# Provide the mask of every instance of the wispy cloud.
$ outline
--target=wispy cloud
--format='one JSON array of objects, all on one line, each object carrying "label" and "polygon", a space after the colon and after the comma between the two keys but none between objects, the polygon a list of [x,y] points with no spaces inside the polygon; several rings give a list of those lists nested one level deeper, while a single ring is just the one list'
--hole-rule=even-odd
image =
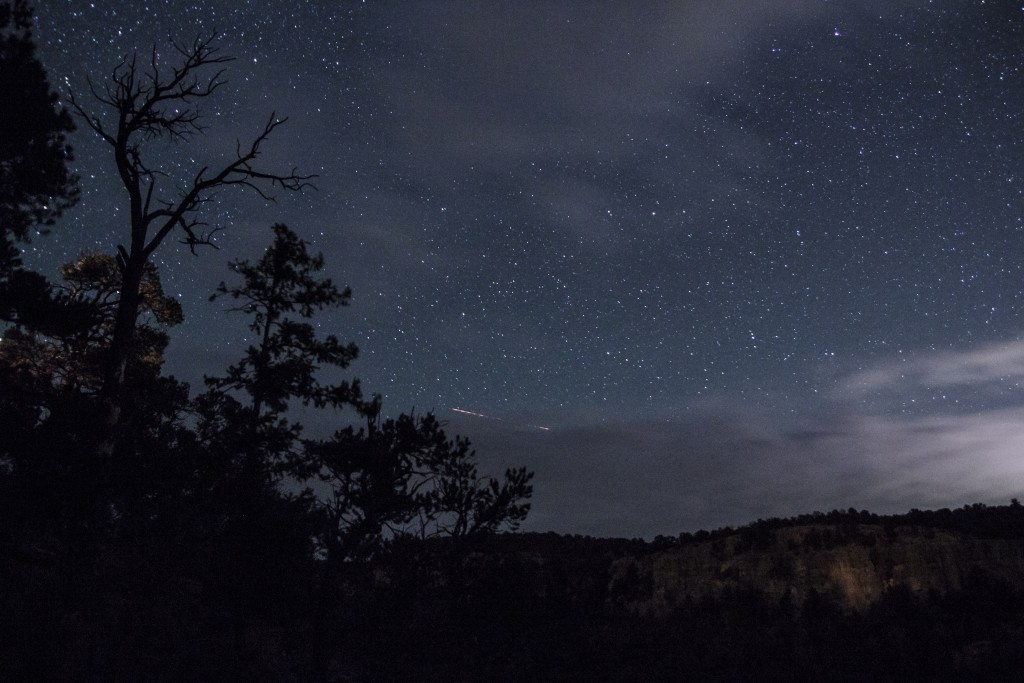
[{"label": "wispy cloud", "polygon": [[840,392],[856,395],[882,391],[903,390],[914,387],[978,387],[995,383],[1002,383],[1024,380],[1024,341],[1015,340],[984,345],[972,349],[960,351],[944,351],[918,355],[908,360],[883,363],[853,374],[840,384]]},{"label": "wispy cloud", "polygon": [[743,523],[759,518],[852,507],[880,512],[901,512],[913,508],[953,507],[973,502],[1006,502],[1024,491],[1024,400],[972,412],[919,410],[905,414],[862,399],[871,393],[917,395],[925,388],[958,387],[981,391],[1024,378],[1024,342],[1012,341],[965,350],[914,354],[908,361],[885,361],[847,376],[817,414],[786,414],[728,399],[685,404],[647,420],[570,420],[559,428],[557,415],[549,418],[553,432],[510,436],[502,425],[472,425],[471,431],[485,461],[522,462],[538,472],[535,505],[529,528],[602,535],[646,536]]},{"label": "wispy cloud", "polygon": [[910,417],[848,413],[794,420],[738,405],[718,404],[713,410],[681,411],[679,419],[579,424],[545,433],[512,433],[502,423],[452,426],[469,428],[484,463],[521,463],[537,471],[534,509],[527,528],[604,536],[651,536],[744,523],[761,518],[852,507],[880,512],[901,512],[913,508],[953,507],[973,502],[1006,502],[1024,490],[1024,406],[969,415]]}]

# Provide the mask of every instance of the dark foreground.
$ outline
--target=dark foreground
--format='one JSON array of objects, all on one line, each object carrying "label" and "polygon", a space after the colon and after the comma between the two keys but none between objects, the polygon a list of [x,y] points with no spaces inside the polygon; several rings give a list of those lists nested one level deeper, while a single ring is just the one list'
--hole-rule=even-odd
[{"label": "dark foreground", "polygon": [[[471,543],[409,543],[394,549],[387,561],[345,568],[337,586],[324,586],[318,563],[253,572],[253,577],[277,577],[273,585],[221,573],[219,549],[141,543],[100,549],[88,574],[75,571],[73,550],[38,539],[3,548],[0,605],[0,667],[5,680],[134,681],[223,680],[270,681],[663,681],[1010,681],[1024,669],[1024,578],[1010,570],[1021,555],[1022,511],[1017,504],[886,517],[851,512],[763,522],[741,528],[648,542],[535,534],[501,535]],[[915,588],[935,578],[907,575],[866,604],[851,607],[851,594],[805,576],[821,553],[865,553],[881,566],[889,561],[892,547],[933,547],[937,539],[952,540],[983,553],[942,575],[955,577],[955,587]],[[791,587],[780,596],[761,578],[728,571],[764,554],[779,553],[779,538],[786,538]],[[718,554],[717,565],[698,586],[691,559]],[[685,574],[693,595],[666,594]],[[870,540],[877,529],[889,540]]]}]

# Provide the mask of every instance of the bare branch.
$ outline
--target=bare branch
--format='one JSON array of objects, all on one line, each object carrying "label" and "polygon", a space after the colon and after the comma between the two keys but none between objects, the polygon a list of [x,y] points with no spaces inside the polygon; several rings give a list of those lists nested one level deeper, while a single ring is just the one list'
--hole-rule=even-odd
[{"label": "bare branch", "polygon": [[317,176],[298,173],[294,167],[288,174],[276,174],[257,169],[252,163],[259,157],[261,145],[276,128],[286,122],[287,118],[277,119],[272,112],[262,131],[244,152],[240,142],[236,144],[236,158],[214,175],[207,177],[208,167],[203,167],[194,177],[192,186],[174,207],[147,215],[147,221],[166,216],[166,220],[146,247],[147,253],[151,253],[176,226],[180,226],[184,217],[196,210],[198,206],[210,200],[218,187],[241,186],[251,189],[267,201],[274,201],[274,196],[265,190],[264,185],[290,191],[301,191],[307,188],[315,188],[311,181]]},{"label": "bare branch", "polygon": [[[68,100],[72,108],[85,123],[105,141],[112,146],[116,144],[116,140],[109,134],[105,130],[99,118],[88,113],[80,104],[75,97],[73,93],[70,93]],[[97,94],[90,80],[87,79],[88,84],[94,98],[104,103],[109,103]]]},{"label": "bare branch", "polygon": [[[189,140],[205,132],[199,105],[226,84],[225,67],[234,58],[221,54],[214,44],[216,33],[182,44],[174,43],[176,65],[162,65],[155,47],[146,61],[140,61],[137,54],[126,55],[116,66],[102,89],[88,80],[88,91],[99,106],[97,111],[89,111],[72,95],[69,99],[72,109],[101,139],[111,146],[118,175],[128,195],[130,230],[122,260],[124,280],[103,379],[103,395],[109,424],[116,426],[120,413],[117,401],[138,313],[138,290],[146,265],[157,248],[175,231],[181,230],[181,240],[194,254],[199,246],[215,247],[214,238],[220,228],[209,229],[202,221],[201,211],[223,187],[238,186],[249,188],[265,199],[272,200],[274,189],[300,191],[312,186],[313,175],[300,174],[295,168],[279,173],[258,165],[261,147],[275,129],[286,121],[272,115],[248,146],[238,142],[233,156],[222,165],[201,167],[183,187],[161,193],[160,178],[166,175],[146,162],[145,154],[149,140]],[[98,450],[108,454],[113,443],[108,439]]]},{"label": "bare branch", "polygon": [[188,237],[184,240],[179,240],[180,243],[187,245],[193,255],[198,255],[196,251],[196,246],[208,246],[219,250],[219,248],[212,240],[214,235],[222,230],[222,228],[213,228],[206,232],[196,233],[194,229],[198,226],[207,224],[197,222],[187,223],[184,221],[180,221],[180,225]]}]

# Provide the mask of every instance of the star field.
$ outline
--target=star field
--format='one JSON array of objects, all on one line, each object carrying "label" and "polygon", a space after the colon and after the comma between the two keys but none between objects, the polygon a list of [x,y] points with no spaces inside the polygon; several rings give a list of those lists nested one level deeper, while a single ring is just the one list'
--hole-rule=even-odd
[{"label": "star field", "polygon": [[[1019,2],[790,0],[774,3],[711,0],[595,6],[589,3],[366,3],[154,0],[139,3],[71,1],[37,5],[37,39],[53,84],[81,95],[134,49],[173,62],[171,41],[219,31],[222,51],[233,56],[226,87],[203,108],[210,131],[200,142],[154,149],[155,164],[181,180],[256,133],[272,111],[289,119],[268,144],[264,165],[318,174],[318,191],[268,204],[252,194],[223,192],[206,219],[220,228],[217,250],[196,256],[170,243],[156,254],[167,291],[178,292],[187,316],[173,340],[166,369],[195,386],[241,354],[245,327],[205,301],[233,257],[252,257],[270,241],[270,224],[284,222],[325,254],[332,277],[354,290],[353,306],[320,320],[321,327],[362,347],[352,372],[393,411],[433,410],[474,440],[488,463],[525,463],[538,472],[533,527],[606,534],[651,535],[815,509],[867,507],[880,511],[1003,499],[1020,490],[1024,467],[1013,451],[1024,443],[1024,276],[1024,9]],[[102,143],[81,126],[73,138],[84,198],[47,239],[34,240],[30,257],[52,269],[84,249],[112,250],[124,235],[124,202]],[[502,418],[488,422],[453,408]]]}]

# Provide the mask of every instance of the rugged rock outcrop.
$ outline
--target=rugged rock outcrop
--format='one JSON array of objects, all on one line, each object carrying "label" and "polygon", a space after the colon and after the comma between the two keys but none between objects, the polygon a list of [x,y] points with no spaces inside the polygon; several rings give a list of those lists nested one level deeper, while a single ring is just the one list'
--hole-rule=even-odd
[{"label": "rugged rock outcrop", "polygon": [[943,593],[961,588],[972,573],[981,572],[1024,590],[1024,541],[973,537],[958,532],[910,526],[886,527],[879,525],[859,524],[842,526],[826,525],[797,526],[763,531],[755,537],[743,533],[638,556],[620,557],[610,567],[609,600],[638,614],[655,615],[668,613],[684,601],[754,590],[771,600],[791,599],[801,603],[812,591],[829,596],[851,610],[862,610],[880,598],[885,591],[901,586],[922,593],[934,590]]}]

